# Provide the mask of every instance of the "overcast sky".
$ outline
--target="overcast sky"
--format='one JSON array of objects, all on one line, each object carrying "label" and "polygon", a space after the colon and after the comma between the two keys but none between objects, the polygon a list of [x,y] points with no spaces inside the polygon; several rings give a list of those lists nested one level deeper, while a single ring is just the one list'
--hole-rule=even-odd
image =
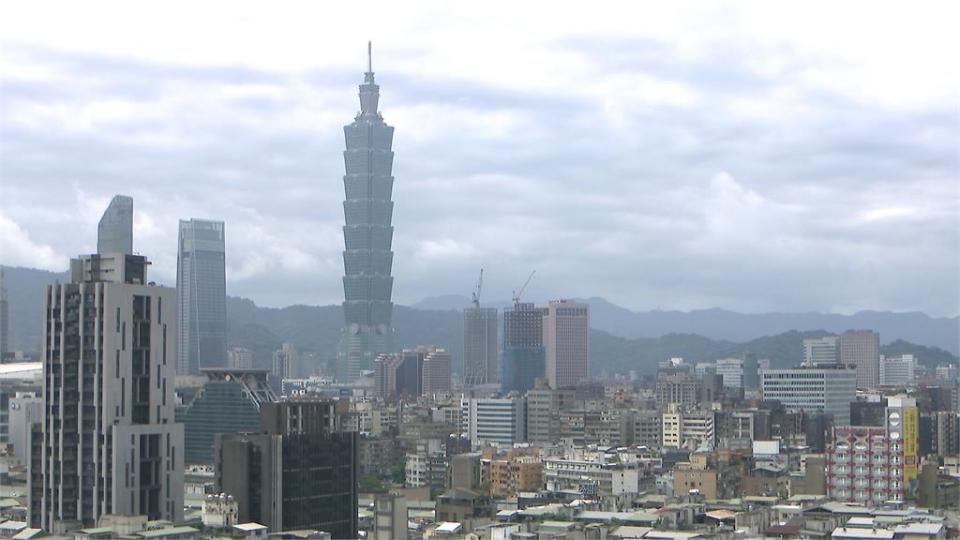
[{"label": "overcast sky", "polygon": [[535,267],[529,298],[601,296],[635,310],[720,307],[749,312],[806,310],[848,313],[863,309],[920,310],[935,315],[957,315],[960,290],[960,78],[957,4],[826,2],[709,4],[577,2],[578,11],[557,11],[556,4],[420,2],[213,3],[45,2],[4,3],[0,15],[0,263],[63,270],[70,256],[95,251],[97,220],[114,193],[129,194],[135,199],[135,249],[152,259],[154,280],[175,284],[177,219],[194,217],[226,220],[229,294],[248,297],[263,305],[330,304],[342,301],[343,128],[358,110],[357,88],[366,65],[366,40],[371,39],[384,119],[395,127],[394,300],[406,304],[440,293],[468,295],[484,266],[486,299],[505,301]]}]

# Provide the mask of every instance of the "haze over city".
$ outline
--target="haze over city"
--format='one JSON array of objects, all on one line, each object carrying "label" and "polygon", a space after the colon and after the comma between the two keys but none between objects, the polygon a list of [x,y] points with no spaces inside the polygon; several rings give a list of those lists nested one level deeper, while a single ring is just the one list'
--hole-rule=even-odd
[{"label": "haze over city", "polygon": [[402,305],[440,294],[469,295],[480,267],[486,268],[484,298],[505,301],[535,267],[531,298],[600,296],[633,309],[690,309],[719,307],[749,312],[895,310],[954,317],[960,304],[960,188],[956,4],[830,4],[829,15],[806,4],[647,4],[623,14],[623,6],[566,11],[551,5],[493,4],[465,13],[437,3],[368,5],[204,3],[190,6],[190,16],[170,6],[55,4],[35,2],[6,8],[0,24],[0,264],[63,271],[72,255],[95,251],[97,221],[114,193],[135,198],[134,249],[152,259],[151,278],[170,285],[176,281],[177,219],[195,217],[226,221],[227,294],[248,297],[263,305],[338,304],[343,300],[343,126],[357,108],[356,84],[366,67],[366,42],[371,39],[384,119],[395,127],[394,300]]}]

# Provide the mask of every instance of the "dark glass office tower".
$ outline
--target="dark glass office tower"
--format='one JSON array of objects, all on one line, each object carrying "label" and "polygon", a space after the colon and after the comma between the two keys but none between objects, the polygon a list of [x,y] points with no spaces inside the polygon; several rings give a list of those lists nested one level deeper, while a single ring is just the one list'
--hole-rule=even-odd
[{"label": "dark glass office tower", "polygon": [[502,360],[501,387],[504,392],[515,390],[522,392],[532,389],[537,378],[545,378],[545,350],[543,342],[543,322],[544,310],[531,303],[515,303],[512,310],[504,310],[503,356]]},{"label": "dark glass office tower", "polygon": [[362,371],[372,369],[377,354],[392,351],[392,250],[392,166],[393,156],[392,147],[393,127],[387,125],[378,111],[379,87],[375,82],[371,61],[359,93],[361,110],[352,123],[344,127],[346,146],[344,154],[345,168],[344,184],[346,199],[344,203],[345,224],[343,228],[345,248],[343,254],[345,274],[343,280],[345,325],[342,331],[338,354],[338,379],[345,382],[355,381]]},{"label": "dark glass office tower", "polygon": [[224,222],[192,219],[179,221],[179,242],[177,279],[178,301],[178,339],[177,370],[179,374],[198,375],[201,368],[225,367],[226,361],[226,311]]},{"label": "dark glass office tower", "polygon": [[335,539],[357,539],[358,517],[358,433],[342,431],[335,402],[329,400],[317,401],[305,399],[262,404],[260,411],[260,430],[256,433],[217,433],[214,437],[215,479],[218,490],[233,495],[238,504],[238,520],[254,521],[268,526],[271,532],[305,529],[327,532]]}]

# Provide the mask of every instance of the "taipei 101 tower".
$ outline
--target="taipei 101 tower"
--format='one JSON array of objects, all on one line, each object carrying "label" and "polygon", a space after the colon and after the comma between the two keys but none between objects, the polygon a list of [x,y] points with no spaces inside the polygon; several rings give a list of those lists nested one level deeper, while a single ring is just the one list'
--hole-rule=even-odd
[{"label": "taipei 101 tower", "polygon": [[362,371],[372,369],[374,360],[379,353],[392,352],[392,250],[392,160],[392,139],[394,128],[385,123],[378,111],[379,87],[374,80],[371,46],[368,42],[368,69],[359,88],[361,110],[352,123],[344,127],[346,146],[344,153],[345,168],[344,235],[344,309],[345,323],[338,348],[337,379],[342,382],[352,382],[358,379]]}]

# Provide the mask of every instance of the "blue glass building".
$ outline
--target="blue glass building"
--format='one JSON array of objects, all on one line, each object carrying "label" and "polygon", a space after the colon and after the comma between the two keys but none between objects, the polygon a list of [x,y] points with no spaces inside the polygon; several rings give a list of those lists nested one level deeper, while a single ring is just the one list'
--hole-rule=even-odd
[{"label": "blue glass building", "polygon": [[545,377],[545,351],[543,341],[543,310],[530,303],[515,303],[512,309],[504,311],[504,324],[501,375],[501,387],[504,392],[515,390],[523,393],[533,388],[536,379]]}]

